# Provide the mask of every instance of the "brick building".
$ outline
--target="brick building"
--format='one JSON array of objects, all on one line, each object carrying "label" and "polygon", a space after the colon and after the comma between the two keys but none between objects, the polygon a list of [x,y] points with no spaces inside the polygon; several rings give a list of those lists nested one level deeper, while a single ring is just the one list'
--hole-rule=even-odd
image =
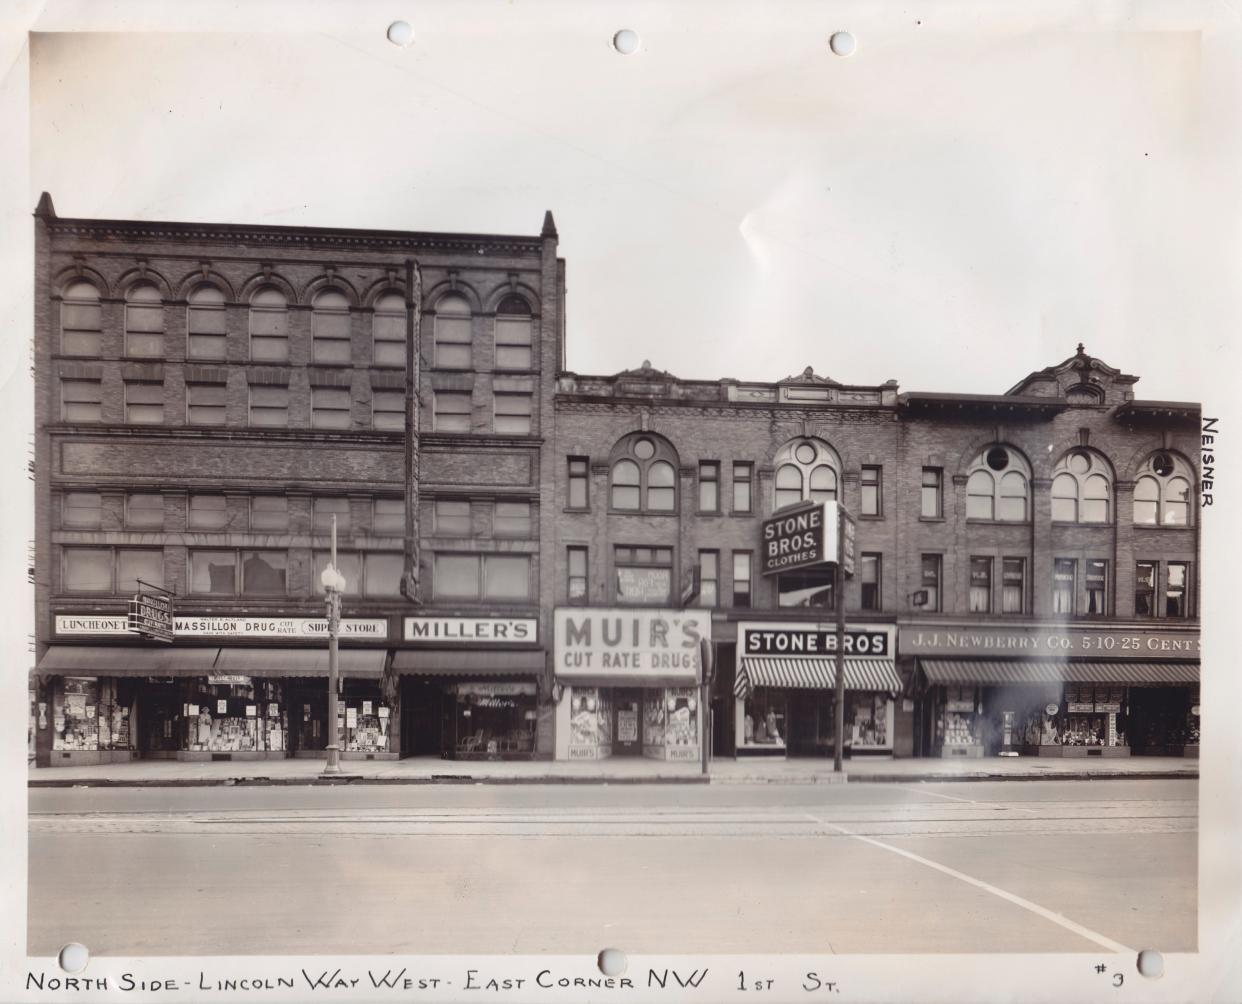
[{"label": "brick building", "polygon": [[[319,574],[326,561],[334,515],[346,581],[342,634],[344,756],[378,758],[410,754],[536,756],[552,750],[551,720],[536,711],[551,586],[540,565],[540,541],[552,533],[551,515],[539,505],[549,470],[544,439],[552,419],[551,390],[563,356],[564,268],[551,215],[532,237],[59,218],[45,193],[36,211],[36,541],[37,666],[31,689],[31,746],[39,763],[95,762],[145,756],[191,759],[321,755],[326,743],[326,623]],[[405,525],[403,435],[406,404],[406,262],[412,258],[421,272],[420,576],[425,604],[417,610],[399,595]],[[128,601],[146,585],[175,591],[176,641],[144,642],[127,630]],[[378,682],[388,661],[402,678],[399,702],[386,706]]]},{"label": "brick building", "polygon": [[[825,755],[834,747],[835,602],[832,572],[822,566],[764,576],[764,520],[785,508],[838,499],[855,518],[856,575],[844,581],[846,668],[845,743],[851,754],[975,756],[1000,752],[1106,756],[1197,747],[1198,663],[1196,473],[1199,406],[1135,400],[1132,378],[1087,355],[1081,347],[1065,362],[1028,376],[1002,396],[899,392],[895,381],[873,387],[845,385],[807,371],[774,384],[681,380],[648,365],[609,378],[561,374],[555,402],[558,534],[554,559],[558,633],[553,665],[559,688],[557,756],[584,759],[635,752],[658,758],[689,756],[704,724],[691,671],[652,672],[690,606],[711,619],[693,632],[712,635],[718,673],[710,696],[715,755]],[[635,619],[627,607],[651,608]]]}]

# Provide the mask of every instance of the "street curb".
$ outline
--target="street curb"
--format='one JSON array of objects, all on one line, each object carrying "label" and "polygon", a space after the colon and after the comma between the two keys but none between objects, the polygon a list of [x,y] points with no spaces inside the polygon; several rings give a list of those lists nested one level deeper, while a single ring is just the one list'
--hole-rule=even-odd
[{"label": "street curb", "polygon": [[1150,771],[1128,772],[1081,772],[1050,774],[938,774],[918,775],[884,774],[865,776],[834,775],[797,777],[746,776],[725,778],[720,776],[582,777],[549,775],[526,777],[476,777],[469,775],[444,775],[428,777],[368,777],[360,775],[343,775],[331,778],[313,777],[271,778],[262,776],[217,778],[148,779],[93,778],[30,779],[27,788],[126,787],[236,787],[366,785],[568,785],[706,784],[729,785],[755,784],[814,785],[850,783],[857,784],[880,784],[1009,781],[1058,781],[1199,779],[1198,771],[1180,770],[1163,772]]}]

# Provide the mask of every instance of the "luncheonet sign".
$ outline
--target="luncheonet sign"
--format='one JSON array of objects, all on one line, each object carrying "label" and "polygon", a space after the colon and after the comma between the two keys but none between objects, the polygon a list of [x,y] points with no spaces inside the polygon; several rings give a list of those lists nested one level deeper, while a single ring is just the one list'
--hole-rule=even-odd
[{"label": "luncheonet sign", "polygon": [[558,608],[555,612],[555,669],[557,677],[571,682],[576,678],[617,677],[619,683],[628,677],[681,678],[692,684],[699,678],[699,639],[710,639],[710,611],[619,608]]},{"label": "luncheonet sign", "polygon": [[761,539],[762,549],[761,573],[765,575],[774,574],[837,561],[837,534],[838,504],[834,501],[818,503],[807,503],[787,509],[763,522]]}]

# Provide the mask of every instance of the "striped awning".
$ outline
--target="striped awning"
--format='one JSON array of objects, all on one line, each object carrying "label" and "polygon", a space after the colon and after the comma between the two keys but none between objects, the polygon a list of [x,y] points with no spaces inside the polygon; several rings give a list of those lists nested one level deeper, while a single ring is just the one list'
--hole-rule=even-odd
[{"label": "striped awning", "polygon": [[[742,659],[735,678],[734,694],[743,698],[755,687],[771,687],[805,689],[834,689],[836,680],[835,659],[828,658],[746,657]],[[845,689],[868,691],[900,691],[903,685],[891,659],[845,658]]]},{"label": "striped awning", "polygon": [[1174,663],[1156,663],[1109,661],[997,660],[960,660],[920,659],[919,663],[931,684],[992,684],[1093,683],[1131,685],[1190,684],[1200,681],[1200,666],[1198,662]]}]

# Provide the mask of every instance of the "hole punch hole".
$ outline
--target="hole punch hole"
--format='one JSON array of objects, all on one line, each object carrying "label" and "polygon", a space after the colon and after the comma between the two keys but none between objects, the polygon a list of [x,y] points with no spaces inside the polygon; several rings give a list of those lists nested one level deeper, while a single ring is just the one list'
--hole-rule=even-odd
[{"label": "hole punch hole", "polygon": [[399,47],[405,48],[412,44],[414,37],[413,27],[406,21],[397,20],[389,25],[386,34],[388,41]]},{"label": "hole punch hole", "polygon": [[1160,978],[1164,972],[1164,964],[1162,954],[1156,950],[1140,950],[1137,959],[1137,970],[1144,977],[1154,979]]},{"label": "hole punch hole", "polygon": [[90,953],[85,946],[79,943],[74,942],[65,944],[58,954],[58,962],[63,971],[72,974],[80,973],[85,969],[89,961]]},{"label": "hole punch hole", "polygon": [[836,56],[845,57],[853,55],[857,48],[857,41],[849,31],[837,31],[829,37],[829,48]]},{"label": "hole punch hole", "polygon": [[623,974],[627,967],[627,958],[623,951],[613,948],[606,948],[599,953],[597,960],[598,969],[606,976],[617,977]]},{"label": "hole punch hole", "polygon": [[612,38],[612,46],[617,53],[624,55],[630,55],[636,53],[641,46],[641,38],[635,30],[626,28],[617,31]]}]

